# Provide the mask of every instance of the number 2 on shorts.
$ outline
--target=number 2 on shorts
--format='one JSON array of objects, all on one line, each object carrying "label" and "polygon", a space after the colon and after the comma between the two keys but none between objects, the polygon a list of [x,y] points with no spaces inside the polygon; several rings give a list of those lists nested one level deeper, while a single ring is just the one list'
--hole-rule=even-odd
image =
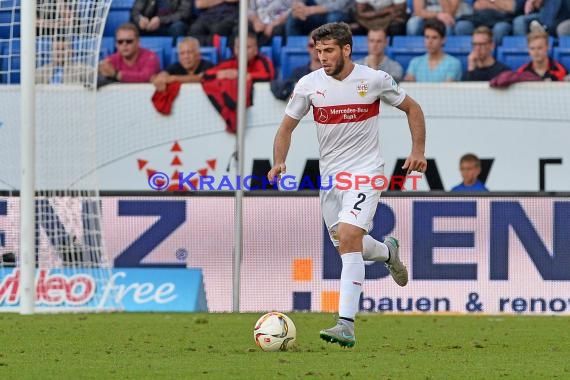
[{"label": "number 2 on shorts", "polygon": [[359,204],[365,201],[366,197],[367,196],[363,193],[359,193],[357,197],[358,197],[359,201],[358,201],[354,204],[353,209],[360,211],[361,211],[361,207],[360,209]]}]

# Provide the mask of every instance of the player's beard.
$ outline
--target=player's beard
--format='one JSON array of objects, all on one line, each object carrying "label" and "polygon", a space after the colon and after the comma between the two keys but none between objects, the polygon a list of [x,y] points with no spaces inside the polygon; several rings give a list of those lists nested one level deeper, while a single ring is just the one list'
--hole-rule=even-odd
[{"label": "player's beard", "polygon": [[333,76],[336,76],[343,71],[345,64],[344,57],[340,55],[339,59],[336,64],[332,73],[328,75],[335,77]]}]

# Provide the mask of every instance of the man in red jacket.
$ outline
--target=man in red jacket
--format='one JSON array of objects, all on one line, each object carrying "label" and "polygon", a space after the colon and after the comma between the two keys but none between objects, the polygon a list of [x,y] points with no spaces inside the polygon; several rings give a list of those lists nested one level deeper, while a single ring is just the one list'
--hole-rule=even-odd
[{"label": "man in red jacket", "polygon": [[[248,62],[247,69],[247,79],[254,82],[263,81],[269,81],[273,79],[275,75],[275,70],[272,61],[267,57],[259,53],[256,36],[252,33],[248,33],[247,42],[247,58]],[[204,79],[237,79],[238,75],[238,65],[239,39],[237,36],[234,41],[234,49],[233,47],[234,56],[227,60],[206,71],[204,75]]]},{"label": "man in red jacket", "polygon": [[[221,63],[206,71],[201,79],[202,87],[212,104],[222,117],[226,124],[226,130],[231,133],[235,133],[237,128],[237,123],[236,119],[237,111],[237,92],[238,62],[239,42],[237,36],[234,41],[234,57]],[[273,79],[275,75],[275,71],[272,61],[266,56],[259,54],[256,35],[248,32],[247,45],[247,94],[246,107],[253,105],[253,99],[252,92],[253,82],[265,81],[269,81]]]},{"label": "man in red jacket", "polygon": [[558,81],[563,81],[568,72],[564,66],[553,59],[549,58],[548,52],[549,36],[544,30],[538,30],[532,31],[527,35],[527,42],[529,54],[531,61],[518,68],[516,73],[530,72],[535,74],[543,80]]}]

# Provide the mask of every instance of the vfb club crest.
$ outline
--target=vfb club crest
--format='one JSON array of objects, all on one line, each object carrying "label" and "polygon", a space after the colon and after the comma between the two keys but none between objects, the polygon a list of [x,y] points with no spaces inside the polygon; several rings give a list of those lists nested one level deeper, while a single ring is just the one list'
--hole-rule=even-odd
[{"label": "vfb club crest", "polygon": [[367,94],[368,90],[368,83],[364,81],[361,81],[357,86],[357,91],[360,96],[363,97]]}]

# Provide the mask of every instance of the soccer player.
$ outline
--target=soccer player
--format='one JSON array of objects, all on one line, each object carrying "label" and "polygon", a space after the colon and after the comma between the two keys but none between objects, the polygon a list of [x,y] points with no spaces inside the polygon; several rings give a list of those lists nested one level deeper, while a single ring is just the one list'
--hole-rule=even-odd
[{"label": "soccer player", "polygon": [[[428,167],[424,156],[425,142],[425,120],[421,107],[401,89],[388,73],[353,63],[351,59],[352,37],[349,25],[341,22],[322,25],[311,33],[319,59],[323,67],[305,76],[298,82],[286,108],[284,117],[276,134],[274,145],[274,165],[268,173],[269,182],[278,181],[286,171],[286,160],[293,130],[312,107],[320,149],[320,178],[328,178],[341,172],[372,177],[383,174],[384,161],[380,155],[378,122],[380,99],[406,113],[412,138],[412,149],[403,166],[408,173],[412,171],[424,172]],[[381,184],[372,185],[368,183],[342,191],[335,186],[320,191],[320,200],[323,217],[333,243],[339,251],[343,264],[340,283],[339,318],[336,326],[321,331],[320,336],[323,340],[350,347],[355,345],[354,324],[365,274],[364,260],[384,261],[396,283],[404,287],[408,281],[408,270],[399,258],[399,241],[391,236],[380,242],[368,235],[380,196]]]}]

